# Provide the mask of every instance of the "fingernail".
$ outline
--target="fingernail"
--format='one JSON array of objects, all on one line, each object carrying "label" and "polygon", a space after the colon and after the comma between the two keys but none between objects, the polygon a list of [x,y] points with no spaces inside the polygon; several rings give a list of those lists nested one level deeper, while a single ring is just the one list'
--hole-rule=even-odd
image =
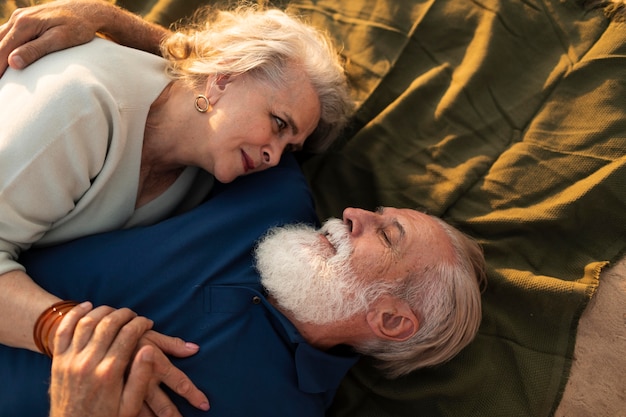
[{"label": "fingernail", "polygon": [[149,362],[153,360],[154,354],[153,350],[151,349],[145,349],[140,352],[141,356],[140,359],[143,361]]},{"label": "fingernail", "polygon": [[190,350],[199,350],[199,345],[190,342],[186,342],[185,345],[186,348]]},{"label": "fingernail", "polygon": [[13,67],[17,69],[23,69],[25,65],[25,63],[23,59],[20,56],[16,55],[14,56],[12,56],[11,62]]},{"label": "fingernail", "polygon": [[80,303],[79,306],[82,309],[91,309],[92,307],[92,303],[88,301],[87,301]]},{"label": "fingernail", "polygon": [[204,411],[208,411],[210,408],[210,406],[208,402],[204,402],[199,405],[199,409],[200,409]]}]

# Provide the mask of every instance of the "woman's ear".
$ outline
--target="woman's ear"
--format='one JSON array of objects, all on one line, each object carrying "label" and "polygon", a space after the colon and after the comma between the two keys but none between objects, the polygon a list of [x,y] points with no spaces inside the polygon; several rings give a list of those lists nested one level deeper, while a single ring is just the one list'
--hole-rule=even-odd
[{"label": "woman's ear", "polygon": [[231,79],[229,75],[217,75],[215,84],[219,90],[225,90],[227,84],[230,83]]},{"label": "woman's ear", "polygon": [[419,329],[419,321],[417,317],[413,312],[406,302],[390,295],[384,295],[377,300],[371,310],[367,313],[366,318],[369,326],[372,331],[377,337],[389,340],[402,341],[406,340],[413,336]]},{"label": "woman's ear", "polygon": [[232,80],[229,75],[216,75],[208,78],[207,83],[207,89],[206,96],[209,98],[211,105],[214,105],[225,92],[227,86]]}]

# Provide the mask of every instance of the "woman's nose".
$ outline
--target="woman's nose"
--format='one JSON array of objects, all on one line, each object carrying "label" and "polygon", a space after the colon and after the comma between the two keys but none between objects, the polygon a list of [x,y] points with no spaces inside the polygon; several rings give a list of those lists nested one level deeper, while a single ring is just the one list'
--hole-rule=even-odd
[{"label": "woman's nose", "polygon": [[282,147],[276,143],[272,143],[267,145],[262,148],[262,156],[264,164],[270,167],[276,166],[280,161],[280,160],[284,147]]},{"label": "woman's nose", "polygon": [[271,153],[269,150],[264,150],[262,156],[263,154],[263,162],[266,164],[270,164],[271,160],[272,160]]}]

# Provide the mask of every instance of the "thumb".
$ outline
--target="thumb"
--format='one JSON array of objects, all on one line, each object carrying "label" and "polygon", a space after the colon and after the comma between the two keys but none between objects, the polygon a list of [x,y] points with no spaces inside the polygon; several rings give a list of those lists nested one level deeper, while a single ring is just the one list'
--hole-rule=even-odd
[{"label": "thumb", "polygon": [[151,346],[143,346],[137,353],[131,365],[127,380],[124,386],[120,403],[120,417],[126,417],[137,416],[140,412],[147,394],[154,371],[154,348]]},{"label": "thumb", "polygon": [[48,54],[64,48],[64,45],[59,43],[54,34],[55,32],[53,28],[38,37],[18,47],[11,52],[8,57],[8,62],[9,66],[15,69],[23,69],[37,60]]}]

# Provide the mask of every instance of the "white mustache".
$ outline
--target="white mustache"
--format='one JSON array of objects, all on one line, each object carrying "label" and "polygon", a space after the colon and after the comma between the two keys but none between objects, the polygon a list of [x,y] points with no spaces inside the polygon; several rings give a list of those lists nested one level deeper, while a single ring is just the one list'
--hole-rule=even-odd
[{"label": "white mustache", "polygon": [[344,224],[340,219],[332,218],[326,221],[320,229],[320,233],[324,234],[329,241],[335,248],[338,255],[349,256],[352,252],[353,249],[349,237],[349,230],[348,225]]}]

